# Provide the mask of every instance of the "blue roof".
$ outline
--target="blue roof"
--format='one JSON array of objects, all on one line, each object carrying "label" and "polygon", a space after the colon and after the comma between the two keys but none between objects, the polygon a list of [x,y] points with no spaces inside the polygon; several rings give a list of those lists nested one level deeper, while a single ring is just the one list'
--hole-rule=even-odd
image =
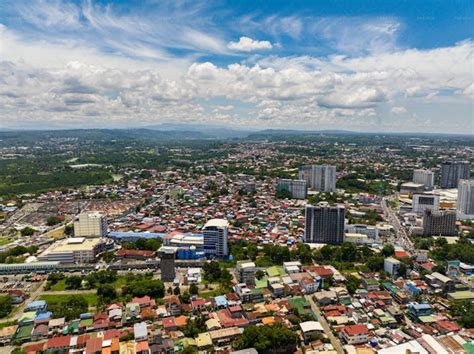
[{"label": "blue roof", "polygon": [[413,309],[418,310],[431,309],[431,305],[429,304],[414,304],[412,305]]},{"label": "blue roof", "polygon": [[107,235],[112,238],[119,238],[117,239],[126,238],[138,238],[136,239],[143,238],[148,239],[159,238],[163,238],[165,234],[166,233],[161,233],[141,232],[111,232]]},{"label": "blue roof", "polygon": [[36,300],[27,305],[27,308],[38,308],[45,307],[46,305],[46,301],[44,300]]},{"label": "blue roof", "polygon": [[220,295],[222,296],[217,296],[215,297],[215,301],[217,306],[227,306],[228,303],[226,298],[225,295]]},{"label": "blue roof", "polygon": [[40,313],[35,317],[35,321],[37,321],[47,319],[51,317],[52,316],[52,312],[43,312],[45,313]]}]

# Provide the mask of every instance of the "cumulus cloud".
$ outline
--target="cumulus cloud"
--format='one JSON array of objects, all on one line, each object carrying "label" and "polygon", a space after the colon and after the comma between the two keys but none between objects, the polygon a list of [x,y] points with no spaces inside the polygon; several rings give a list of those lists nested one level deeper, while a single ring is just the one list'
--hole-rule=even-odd
[{"label": "cumulus cloud", "polygon": [[272,49],[273,46],[271,42],[265,40],[261,41],[252,39],[252,38],[241,36],[239,42],[234,42],[232,41],[228,43],[227,47],[232,50],[247,52],[248,52],[267,49]]},{"label": "cumulus cloud", "polygon": [[402,114],[407,112],[406,108],[402,106],[394,106],[393,108],[392,106],[391,113],[396,114]]}]

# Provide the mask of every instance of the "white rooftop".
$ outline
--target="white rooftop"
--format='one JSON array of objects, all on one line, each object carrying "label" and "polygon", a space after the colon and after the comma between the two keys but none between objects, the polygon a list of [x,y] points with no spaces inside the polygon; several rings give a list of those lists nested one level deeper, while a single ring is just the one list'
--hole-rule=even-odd
[{"label": "white rooftop", "polygon": [[204,228],[211,227],[228,227],[228,221],[225,219],[211,219],[205,224]]},{"label": "white rooftop", "polygon": [[301,330],[304,332],[319,331],[324,331],[323,327],[322,326],[319,322],[315,321],[308,321],[300,323]]}]

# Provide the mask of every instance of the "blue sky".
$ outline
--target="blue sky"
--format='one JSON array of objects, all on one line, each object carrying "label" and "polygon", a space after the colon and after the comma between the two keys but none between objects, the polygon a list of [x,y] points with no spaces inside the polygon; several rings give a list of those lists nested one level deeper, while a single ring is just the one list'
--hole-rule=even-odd
[{"label": "blue sky", "polygon": [[0,117],[0,128],[135,127],[168,122],[215,124],[249,128],[341,129],[364,131],[474,132],[473,36],[474,6],[472,1],[244,1],[47,1],[5,1],[0,2]]}]

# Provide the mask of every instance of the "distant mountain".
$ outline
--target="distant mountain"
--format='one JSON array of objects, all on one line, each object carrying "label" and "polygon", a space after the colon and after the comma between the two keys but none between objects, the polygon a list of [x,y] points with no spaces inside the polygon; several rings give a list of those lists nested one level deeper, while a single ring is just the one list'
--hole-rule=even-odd
[{"label": "distant mountain", "polygon": [[196,124],[176,123],[161,123],[163,124],[147,126],[144,128],[147,129],[162,131],[179,131],[198,132],[202,133],[211,137],[222,139],[237,138],[245,138],[254,131],[248,130],[240,129],[223,126],[215,125]]}]

